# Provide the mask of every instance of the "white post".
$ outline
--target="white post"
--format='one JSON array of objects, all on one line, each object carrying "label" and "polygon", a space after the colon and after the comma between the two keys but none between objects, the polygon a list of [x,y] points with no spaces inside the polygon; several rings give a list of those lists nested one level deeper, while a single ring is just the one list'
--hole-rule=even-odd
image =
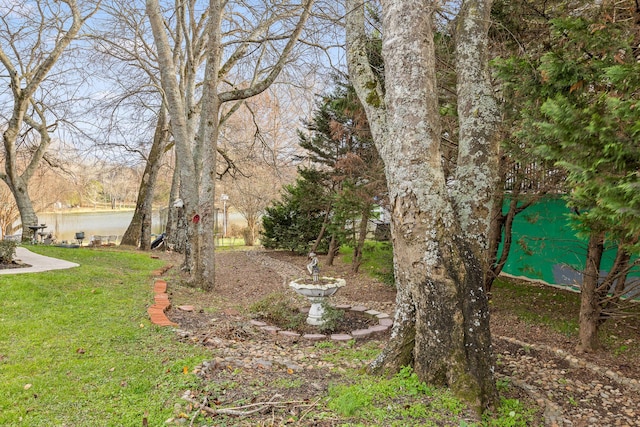
[{"label": "white post", "polygon": [[223,238],[226,238],[227,232],[227,211],[226,204],[230,197],[226,194],[221,194],[221,199],[223,203]]}]

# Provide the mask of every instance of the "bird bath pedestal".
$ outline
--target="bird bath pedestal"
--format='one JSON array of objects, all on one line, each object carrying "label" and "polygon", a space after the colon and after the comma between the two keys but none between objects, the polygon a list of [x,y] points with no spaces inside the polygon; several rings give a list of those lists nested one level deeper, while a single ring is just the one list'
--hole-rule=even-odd
[{"label": "bird bath pedestal", "polygon": [[323,303],[341,287],[345,286],[346,282],[343,278],[322,277],[315,281],[308,278],[302,278],[291,281],[289,284],[296,292],[308,298],[311,303],[311,306],[306,322],[311,325],[318,326],[324,324],[323,316],[324,312]]}]

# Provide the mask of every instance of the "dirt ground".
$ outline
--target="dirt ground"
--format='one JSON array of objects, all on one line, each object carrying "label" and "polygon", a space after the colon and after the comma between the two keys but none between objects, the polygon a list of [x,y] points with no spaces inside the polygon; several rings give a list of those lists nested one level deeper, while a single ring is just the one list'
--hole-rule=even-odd
[{"label": "dirt ground", "polygon": [[[222,251],[216,254],[216,289],[209,293],[186,285],[188,277],[180,271],[181,256],[165,252],[155,252],[152,256],[164,259],[168,266],[159,272],[168,283],[171,303],[167,316],[179,325],[177,332],[180,339],[211,349],[211,360],[196,369],[207,385],[202,390],[192,390],[175,412],[209,412],[208,417],[215,418],[213,425],[285,425],[297,420],[297,425],[330,426],[343,424],[346,420],[314,417],[314,411],[332,383],[350,381],[344,377],[346,370],[363,368],[384,346],[389,337],[388,331],[346,343],[322,343],[265,332],[250,322],[263,319],[250,308],[272,294],[304,309],[308,302],[289,288],[288,282],[305,274],[306,258],[286,252],[256,250],[252,251]],[[532,282],[519,282],[518,286],[526,287],[534,297],[525,303],[528,315],[522,316],[521,293],[494,288],[491,309],[491,325],[496,363],[496,376],[501,397],[519,399],[535,411],[537,420],[533,425],[570,426],[640,426],[640,324],[639,318],[609,320],[604,327],[603,348],[593,353],[576,353],[577,335],[560,332],[546,323],[554,312],[572,311],[569,317],[577,315],[577,307],[556,303],[564,298],[543,299],[535,296],[549,291],[555,297],[565,292]],[[331,300],[336,305],[362,306],[394,316],[395,290],[364,273],[352,274],[349,265],[338,259],[333,266],[327,266],[320,256],[321,276],[342,277],[348,282]],[[345,333],[366,327],[372,321],[351,313],[331,333]],[[362,356],[347,358],[341,357],[346,347],[353,351],[354,345]],[[475,421],[475,414],[464,414],[463,420]],[[13,263],[0,268],[21,268]],[[193,310],[185,311],[178,307],[193,306]],[[543,322],[530,321],[534,316]],[[304,334],[313,330],[296,330]]]},{"label": "dirt ground", "polygon": [[[302,387],[264,386],[279,383],[290,376],[289,362],[310,359],[327,360],[317,344],[298,339],[286,339],[246,325],[254,317],[249,306],[273,293],[303,305],[305,300],[295,295],[287,285],[288,281],[303,273],[307,258],[280,251],[259,251],[252,253],[229,251],[216,254],[216,291],[205,293],[183,285],[185,278],[177,268],[181,260],[169,254],[161,255],[175,266],[165,273],[173,306],[167,313],[168,317],[179,324],[183,339],[212,348],[212,365],[203,367],[201,375],[216,384],[224,384],[229,371],[222,366],[236,363],[246,375],[237,375],[232,379],[243,384],[232,393],[234,399],[221,398],[221,392],[193,392],[193,401],[204,398],[213,399],[221,406],[242,402],[268,401],[274,395],[297,402],[313,402],[334,381],[340,377],[341,368],[364,367],[369,360],[327,362],[333,370],[319,371],[308,367],[296,372],[296,376],[304,378]],[[640,425],[640,411],[637,415],[640,373],[640,354],[636,351],[617,351],[620,341],[635,349],[640,338],[637,320],[610,323],[618,347],[609,346],[591,354],[576,354],[576,336],[569,337],[548,327],[532,324],[511,311],[508,304],[492,304],[491,325],[497,362],[496,375],[499,381],[511,383],[510,387],[501,389],[501,395],[507,398],[517,398],[536,410],[539,421],[535,425]],[[349,265],[338,259],[333,266],[327,266],[320,257],[321,275],[345,278],[348,284],[333,297],[333,304],[362,305],[394,316],[395,290],[364,273],[352,274]],[[268,360],[265,365],[252,370],[249,361],[262,358],[274,351],[292,359],[281,362],[283,369],[276,369],[277,363]],[[356,343],[369,348],[382,349],[389,332]],[[267,425],[259,415],[231,425]],[[322,422],[306,414],[309,425],[336,425],[337,420]],[[301,413],[306,406],[288,405],[289,414]],[[609,403],[609,394],[592,395],[592,391],[601,389],[614,392]],[[617,383],[619,378],[637,381],[628,387]],[[191,304],[196,310],[187,313],[176,307]],[[282,410],[278,415],[283,425],[287,419],[287,412]],[[500,291],[494,291],[493,299],[501,299]],[[340,352],[334,347],[325,351]],[[345,325],[345,332],[349,331],[350,325]],[[617,412],[610,407],[618,405]],[[543,286],[527,283],[526,286]]]}]

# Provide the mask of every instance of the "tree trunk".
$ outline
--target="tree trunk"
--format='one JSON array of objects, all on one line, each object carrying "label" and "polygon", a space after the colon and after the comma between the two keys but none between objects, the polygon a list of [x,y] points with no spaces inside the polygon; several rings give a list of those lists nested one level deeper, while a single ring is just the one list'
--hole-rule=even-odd
[{"label": "tree trunk", "polygon": [[622,298],[625,292],[626,286],[626,281],[629,273],[631,256],[624,245],[619,241],[616,256],[610,270],[598,286],[597,295],[599,300],[600,312],[598,327],[605,323],[608,318],[616,315],[625,304]]},{"label": "tree trunk", "polygon": [[[484,289],[489,297],[492,285],[495,279],[500,275],[507,260],[512,243],[513,233],[513,223],[516,215],[522,210],[518,208],[517,194],[509,202],[509,209],[506,215],[501,213],[496,215],[495,223],[492,226],[489,250],[488,251],[488,264],[484,282]],[[497,256],[500,243],[502,243],[502,251],[499,260]]]},{"label": "tree trunk", "polygon": [[166,125],[166,111],[163,105],[161,106],[158,117],[152,145],[149,153],[140,185],[135,210],[131,221],[121,240],[121,245],[137,246],[140,245],[140,250],[149,250],[151,243],[152,211],[155,186],[161,160],[168,142],[168,131]]},{"label": "tree trunk", "polygon": [[358,237],[355,243],[354,249],[354,253],[351,266],[351,273],[358,273],[360,265],[362,264],[363,251],[367,233],[368,227],[368,221],[370,217],[371,213],[371,205],[367,205],[362,212],[360,224],[358,232]]},{"label": "tree trunk", "polygon": [[182,209],[175,206],[175,204],[179,197],[179,184],[180,178],[178,161],[176,157],[174,168],[174,172],[172,176],[172,182],[170,192],[168,211],[167,215],[166,236],[167,247],[179,253],[184,253],[185,249],[185,238],[186,240],[184,229],[179,227],[180,218]]},{"label": "tree trunk", "polygon": [[35,232],[27,227],[31,225],[38,225],[38,219],[28,192],[27,186],[23,179],[18,178],[16,183],[9,186],[14,196],[15,201],[19,211],[22,227],[22,241],[27,242],[34,237]]},{"label": "tree trunk", "polygon": [[[310,252],[316,252],[318,247],[320,243],[323,238],[330,220],[330,215],[332,211],[331,207],[333,206],[330,203],[326,211],[320,231],[314,243],[309,251]],[[328,264],[331,265],[333,264]]]},{"label": "tree trunk", "polygon": [[[409,204],[406,196],[401,199],[395,194],[392,230],[398,294],[392,336],[386,348],[372,365],[372,372],[395,372],[403,365],[412,365],[420,378],[429,383],[451,387],[455,394],[463,398],[479,411],[493,404],[496,395],[492,372],[491,340],[488,322],[489,318],[487,302],[482,287],[482,271],[480,261],[474,257],[466,242],[459,238],[461,234],[451,206],[437,196],[424,200],[429,209],[420,208],[416,202]],[[426,239],[426,246],[420,243]]]},{"label": "tree trunk", "polygon": [[487,250],[492,218],[503,209],[495,204],[496,192],[503,194],[503,183],[500,178],[500,146],[497,133],[500,115],[500,111],[494,96],[488,59],[488,31],[491,20],[490,16],[492,0],[463,0],[456,22],[455,36],[457,87],[457,107],[459,123],[459,141],[454,183],[451,187],[451,193],[457,218],[460,220],[463,236],[480,262],[484,273],[488,268]]},{"label": "tree trunk", "polygon": [[380,85],[371,71],[367,58],[363,5],[348,0],[347,45],[349,72],[359,97],[364,104],[376,145],[385,165],[391,210],[391,226],[397,294],[396,309],[392,334],[387,346],[370,367],[373,372],[395,372],[402,366],[412,364],[419,378],[429,383],[447,386],[479,412],[495,403],[497,396],[494,379],[488,307],[484,286],[483,271],[497,171],[497,143],[495,136],[497,108],[490,89],[486,47],[490,2],[469,0],[461,6],[457,35],[460,145],[456,176],[460,182],[454,187],[447,188],[441,159],[438,90],[436,78],[433,15],[438,5],[428,0],[399,0],[383,2],[383,55],[385,62],[385,84],[384,103]]},{"label": "tree trunk", "polygon": [[335,257],[338,253],[340,248],[339,247],[339,243],[335,233],[333,233],[330,240],[329,245],[328,252],[326,260],[326,264],[329,266],[332,266],[334,262]]},{"label": "tree trunk", "polygon": [[13,115],[9,121],[7,128],[3,133],[3,138],[6,175],[0,172],[0,175],[12,193],[19,211],[22,225],[22,242],[28,242],[35,232],[28,228],[29,225],[37,225],[38,220],[28,190],[29,182],[50,144],[50,138],[47,127],[43,124],[37,128],[41,141],[34,151],[28,164],[21,174],[18,170],[16,144],[20,130],[24,122],[24,118],[28,103],[28,98],[21,99],[17,97],[14,107]]},{"label": "tree trunk", "polygon": [[247,228],[243,232],[244,244],[247,246],[255,246],[256,231],[256,227],[258,219],[256,215],[247,215],[246,218],[247,224]]},{"label": "tree trunk", "polygon": [[594,351],[599,347],[598,330],[601,308],[598,293],[598,286],[600,266],[604,247],[604,232],[592,232],[589,239],[587,251],[587,259],[581,289],[581,300],[579,318],[579,334],[580,342],[578,346],[578,351],[589,352]]},{"label": "tree trunk", "polygon": [[[615,287],[613,293],[613,298],[610,304],[619,304],[625,292],[630,267],[631,257],[630,253],[620,244],[614,263],[615,269],[613,267],[610,274],[614,274]],[[602,308],[607,310],[608,305]]]},{"label": "tree trunk", "polygon": [[178,168],[175,172],[180,174],[180,195],[182,199],[183,206],[180,213],[183,214],[183,223],[186,227],[185,253],[185,262],[183,269],[190,272],[194,270],[194,257],[198,256],[198,246],[193,244],[191,237],[198,234],[194,229],[199,222],[198,206],[199,182],[195,166],[200,159],[195,159],[191,147],[192,142],[187,110],[185,104],[176,75],[177,71],[168,37],[165,31],[164,21],[157,0],[146,0],[146,10],[156,44],[161,79],[171,123],[172,133],[175,145]]},{"label": "tree trunk", "polygon": [[504,202],[504,196],[497,196],[496,199],[495,214],[493,218],[491,228],[488,239],[489,246],[487,251],[488,263],[487,271],[485,275],[484,286],[485,292],[490,299],[491,286],[500,273],[501,269],[498,262],[498,252],[504,235],[506,215],[502,213],[502,206]]},{"label": "tree trunk", "polygon": [[249,227],[245,236],[245,245],[251,247],[255,246],[255,225]]},{"label": "tree trunk", "polygon": [[212,290],[215,285],[215,219],[214,208],[216,196],[215,189],[217,147],[218,137],[219,116],[221,103],[218,94],[218,74],[220,67],[221,35],[220,31],[223,12],[220,0],[211,0],[209,4],[209,18],[207,31],[208,37],[207,56],[203,89],[201,119],[198,135],[201,160],[200,186],[198,214],[201,218],[194,229],[195,234],[189,240],[192,244],[193,256],[195,269],[194,274],[195,282],[203,289],[207,291]]}]

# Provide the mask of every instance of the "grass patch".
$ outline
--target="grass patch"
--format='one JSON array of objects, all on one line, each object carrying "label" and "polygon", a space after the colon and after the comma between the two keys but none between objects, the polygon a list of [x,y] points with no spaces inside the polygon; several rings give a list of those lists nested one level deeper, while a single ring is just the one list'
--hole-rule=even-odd
[{"label": "grass patch", "polygon": [[494,296],[492,303],[495,309],[513,312],[522,320],[528,323],[545,325],[558,332],[570,337],[578,335],[578,311],[580,304],[580,294],[570,292],[528,282],[524,283],[520,281],[499,278],[494,282],[492,292]]},{"label": "grass patch", "polygon": [[[434,393],[432,388],[420,381],[410,368],[404,368],[401,372],[391,378],[383,378],[361,375],[358,379],[357,384],[351,385],[335,385],[330,388],[329,395],[328,408],[338,413],[341,417],[348,418],[352,421],[361,422],[365,420],[392,425],[394,420],[400,421],[404,418],[408,423],[410,419],[424,418],[427,414],[427,409],[423,402],[426,397],[432,397]],[[415,401],[408,402],[405,398],[411,396],[416,397]]]},{"label": "grass patch", "polygon": [[319,342],[315,344],[315,347],[327,350],[323,353],[322,360],[333,363],[337,363],[342,360],[347,360],[365,362],[371,361],[380,353],[381,349],[380,344],[374,341],[366,342],[356,345],[355,339],[343,344],[336,344],[331,341]]},{"label": "grass patch", "polygon": [[255,249],[255,246],[247,246],[244,244],[244,240],[236,238],[226,238],[222,239],[216,239],[215,246],[216,251],[224,251],[245,250],[251,250]]},{"label": "grass patch", "polygon": [[56,425],[101,426],[142,425],[143,417],[147,416],[149,425],[160,425],[173,415],[173,405],[183,389],[197,385],[197,377],[189,372],[207,356],[202,349],[177,342],[173,331],[152,326],[145,310],[153,302],[150,272],[162,266],[162,261],[151,259],[148,254],[118,250],[71,249],[37,246],[29,249],[41,254],[79,263],[80,267],[49,272],[3,276],[0,303],[0,396],[0,426],[52,426]]},{"label": "grass patch", "polygon": [[449,390],[429,386],[419,380],[416,374],[409,367],[405,367],[397,374],[389,379],[360,374],[351,380],[352,385],[337,384],[330,387],[327,408],[342,418],[346,423],[341,425],[358,426],[384,425],[389,426],[487,426],[496,427],[500,426],[523,427],[530,425],[534,422],[535,411],[526,409],[517,399],[502,399],[495,413],[487,415],[482,422],[467,422],[462,420],[473,418],[468,412],[466,405],[456,398]]},{"label": "grass patch", "polygon": [[517,399],[506,399],[502,398],[499,406],[494,414],[487,414],[482,425],[488,427],[516,427],[532,425],[536,417],[535,409],[531,408],[527,408]]},{"label": "grass patch", "polygon": [[[386,285],[395,286],[393,262],[393,249],[390,242],[382,241],[366,241],[363,249],[362,264],[359,271],[365,272],[372,277],[376,278]],[[353,257],[353,248],[348,246],[343,246],[340,251],[343,256],[344,262],[351,264]]]}]

